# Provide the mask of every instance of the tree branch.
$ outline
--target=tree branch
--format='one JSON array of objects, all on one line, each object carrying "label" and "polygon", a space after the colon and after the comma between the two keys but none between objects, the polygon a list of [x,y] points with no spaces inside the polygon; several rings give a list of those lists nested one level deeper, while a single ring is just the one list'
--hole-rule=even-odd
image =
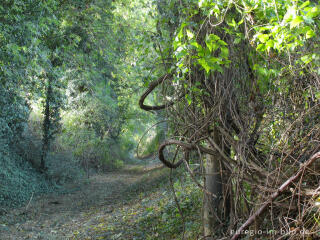
[{"label": "tree branch", "polygon": [[320,152],[314,154],[308,161],[301,165],[300,169],[298,170],[296,174],[292,176],[279,187],[276,192],[273,193],[269,198],[254,214],[250,216],[247,220],[236,232],[233,236],[231,240],[236,240],[255,220],[255,219],[263,213],[272,202],[272,201],[284,192],[290,184],[299,178],[308,166],[310,166],[315,160],[320,158]]},{"label": "tree branch", "polygon": [[144,102],[148,95],[160,84],[167,79],[173,78],[171,74],[165,74],[165,75],[150,83],[148,88],[143,94],[140,98],[139,103],[140,108],[146,111],[150,111],[155,110],[155,111],[159,110],[164,109],[169,106],[173,105],[174,103],[173,101],[166,104],[161,105],[157,106],[149,106],[144,104]]}]

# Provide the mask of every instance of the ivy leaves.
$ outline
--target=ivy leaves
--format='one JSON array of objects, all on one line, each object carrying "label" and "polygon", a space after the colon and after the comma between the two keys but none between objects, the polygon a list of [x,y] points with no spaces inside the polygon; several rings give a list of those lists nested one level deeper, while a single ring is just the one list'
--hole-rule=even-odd
[{"label": "ivy leaves", "polygon": [[[263,94],[268,90],[276,76],[288,71],[292,73],[299,72],[303,75],[303,70],[308,66],[309,71],[320,72],[319,66],[320,62],[319,46],[317,38],[319,31],[319,25],[320,5],[311,1],[281,1],[267,0],[239,1],[231,2],[223,0],[216,1],[198,0],[188,4],[188,11],[184,11],[186,15],[181,20],[180,26],[177,30],[173,42],[174,56],[177,64],[172,68],[179,81],[192,72],[190,68],[199,66],[208,75],[217,72],[222,73],[224,69],[230,65],[229,52],[231,47],[240,46],[245,40],[251,45],[255,61],[252,65],[256,75],[258,85]],[[206,25],[211,25],[214,30],[223,32],[231,42],[227,42],[213,33],[202,36],[201,29]],[[189,104],[193,101],[191,96],[197,93],[188,86],[190,93],[186,98]],[[289,62],[283,66],[281,62],[283,57],[289,57]],[[202,21],[198,23],[194,20],[195,16],[202,17]]]},{"label": "ivy leaves", "polygon": [[271,3],[265,5],[275,17],[270,19],[259,19],[259,22],[264,22],[264,24],[260,26],[253,26],[256,33],[253,37],[253,41],[257,43],[257,50],[263,52],[268,52],[272,49],[278,52],[288,51],[293,51],[298,47],[302,47],[310,39],[316,36],[318,16],[320,13],[320,5],[311,5],[310,1],[302,2],[304,1],[299,1],[292,3],[287,3],[280,6],[276,9]]},{"label": "ivy leaves", "polygon": [[210,34],[206,36],[205,42],[205,46],[203,46],[197,42],[195,34],[191,29],[187,28],[188,24],[184,23],[181,27],[179,32],[173,44],[175,50],[174,54],[179,64],[177,64],[178,68],[184,73],[188,72],[183,62],[187,59],[188,55],[189,56],[196,61],[193,61],[194,65],[199,65],[205,70],[207,74],[212,71],[213,72],[217,71],[219,72],[223,72],[223,66],[227,66],[230,62],[228,59],[229,53],[228,44],[224,41],[218,36],[214,34]]},{"label": "ivy leaves", "polygon": [[213,72],[217,71],[222,73],[223,71],[222,65],[228,66],[228,62],[229,64],[230,62],[228,59],[229,54],[229,50],[227,46],[227,43],[220,39],[217,35],[211,34],[206,37],[206,41],[205,42],[206,46],[204,47],[194,42],[194,44],[191,43],[195,48],[197,52],[196,56],[193,58],[197,59],[197,63],[205,69],[206,73]]}]

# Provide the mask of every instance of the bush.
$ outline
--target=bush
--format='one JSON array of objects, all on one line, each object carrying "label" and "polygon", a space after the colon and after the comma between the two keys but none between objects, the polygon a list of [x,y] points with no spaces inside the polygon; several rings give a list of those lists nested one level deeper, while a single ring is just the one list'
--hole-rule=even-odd
[{"label": "bush", "polygon": [[74,159],[71,153],[54,153],[52,152],[48,154],[46,165],[47,164],[48,169],[46,174],[50,181],[51,180],[60,185],[64,184],[64,183],[76,181],[82,179],[85,175],[83,169],[80,168],[79,163],[76,159]]},{"label": "bush", "polygon": [[110,170],[122,167],[123,165],[123,161],[129,158],[129,152],[134,146],[131,141],[120,136],[116,138],[112,138],[106,134],[103,136],[97,133],[96,129],[89,126],[82,112],[75,113],[71,111],[65,113],[63,116],[62,133],[57,138],[54,146],[59,153],[60,151],[67,152],[71,152],[73,156],[83,168],[93,168],[97,170]]}]

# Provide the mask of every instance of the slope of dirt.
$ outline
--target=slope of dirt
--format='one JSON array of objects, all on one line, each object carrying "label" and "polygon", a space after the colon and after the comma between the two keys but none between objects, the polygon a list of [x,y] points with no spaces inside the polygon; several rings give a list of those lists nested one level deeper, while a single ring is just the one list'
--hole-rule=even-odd
[{"label": "slope of dirt", "polygon": [[[117,221],[120,209],[127,208],[141,200],[141,197],[145,191],[151,190],[155,182],[160,182],[167,177],[167,172],[163,170],[161,166],[155,166],[143,167],[131,166],[120,171],[101,175],[96,175],[81,183],[65,185],[68,194],[49,194],[33,198],[25,207],[13,210],[0,218],[0,240],[7,240],[30,239],[43,239],[48,240],[61,239],[117,239],[117,236],[110,236],[111,232],[117,228]],[[109,219],[112,223],[112,230],[107,226],[101,225],[101,219]],[[95,234],[98,227],[100,235]],[[118,238],[121,239],[121,232]]]}]

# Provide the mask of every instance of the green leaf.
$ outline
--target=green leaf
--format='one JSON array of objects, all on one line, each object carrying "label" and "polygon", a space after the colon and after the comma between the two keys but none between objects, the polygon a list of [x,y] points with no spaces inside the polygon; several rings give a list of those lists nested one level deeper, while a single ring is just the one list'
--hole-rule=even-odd
[{"label": "green leaf", "polygon": [[212,69],[211,68],[208,63],[204,58],[200,58],[199,60],[198,58],[198,63],[204,68],[207,73],[210,73],[208,72]]},{"label": "green leaf", "polygon": [[182,39],[183,35],[183,29],[181,29],[178,34],[178,36],[177,34],[178,39]]},{"label": "green leaf", "polygon": [[181,68],[182,70],[183,75],[184,74],[188,72],[189,72],[189,68],[185,67],[186,68]]},{"label": "green leaf", "polygon": [[260,41],[260,42],[264,43],[269,39],[269,35],[267,34],[260,34],[257,36]]},{"label": "green leaf", "polygon": [[193,34],[190,30],[186,30],[187,36],[189,40],[193,38],[194,36],[194,32]]},{"label": "green leaf", "polygon": [[297,17],[293,19],[290,23],[290,29],[291,29],[298,26],[303,22],[304,22],[303,18],[301,16],[297,16]]},{"label": "green leaf", "polygon": [[184,28],[187,26],[187,22],[186,24],[185,22],[181,24],[180,30],[177,36],[179,39],[182,39],[184,34],[183,33]]},{"label": "green leaf", "polygon": [[177,59],[180,59],[188,55],[188,51],[186,50],[186,46],[184,45],[180,46],[179,46],[174,53]]},{"label": "green leaf", "polygon": [[186,94],[185,97],[188,103],[189,106],[192,102],[191,96],[188,94]]},{"label": "green leaf", "polygon": [[266,50],[266,45],[264,44],[259,44],[256,49],[258,51],[262,51],[262,52]]},{"label": "green leaf", "polygon": [[227,22],[228,25],[235,28],[237,25],[234,19],[232,19],[232,22]]},{"label": "green leaf", "polygon": [[214,66],[214,70],[216,70],[221,73],[223,73],[223,69],[220,65],[216,64]]},{"label": "green leaf", "polygon": [[221,57],[226,58],[228,58],[229,54],[229,49],[226,47],[221,47],[221,55],[220,53]]},{"label": "green leaf", "polygon": [[270,39],[266,42],[266,47],[270,49],[271,48],[273,48],[274,44],[274,40]]},{"label": "green leaf", "polygon": [[302,9],[309,5],[310,5],[310,1],[307,1],[303,3],[299,8],[300,9]]},{"label": "green leaf", "polygon": [[218,40],[218,44],[222,46],[227,46],[228,45],[225,41],[221,40]]},{"label": "green leaf", "polygon": [[207,36],[206,41],[215,41],[220,40],[220,37],[214,34],[209,34],[211,35]]},{"label": "green leaf", "polygon": [[180,39],[179,41],[178,36],[173,43],[174,50],[175,50],[180,46],[182,45]]},{"label": "green leaf", "polygon": [[198,51],[202,50],[202,46],[195,41],[191,41],[190,44],[190,45],[195,47]]},{"label": "green leaf", "polygon": [[217,49],[218,47],[218,45],[216,43],[212,42],[206,42],[206,44],[210,52],[211,52]]},{"label": "green leaf", "polygon": [[306,33],[306,39],[307,39],[311,38],[315,36],[315,32],[312,30],[308,30]]},{"label": "green leaf", "polygon": [[235,38],[234,43],[235,44],[239,44],[240,43],[242,39],[240,38]]},{"label": "green leaf", "polygon": [[306,56],[302,56],[301,59],[303,62],[303,63],[307,64],[311,62],[312,60],[312,56],[310,55],[304,55]]},{"label": "green leaf", "polygon": [[320,10],[319,6],[314,6],[316,7],[308,7],[303,10],[307,12],[306,16],[311,18],[315,18],[316,17],[320,14]]}]

